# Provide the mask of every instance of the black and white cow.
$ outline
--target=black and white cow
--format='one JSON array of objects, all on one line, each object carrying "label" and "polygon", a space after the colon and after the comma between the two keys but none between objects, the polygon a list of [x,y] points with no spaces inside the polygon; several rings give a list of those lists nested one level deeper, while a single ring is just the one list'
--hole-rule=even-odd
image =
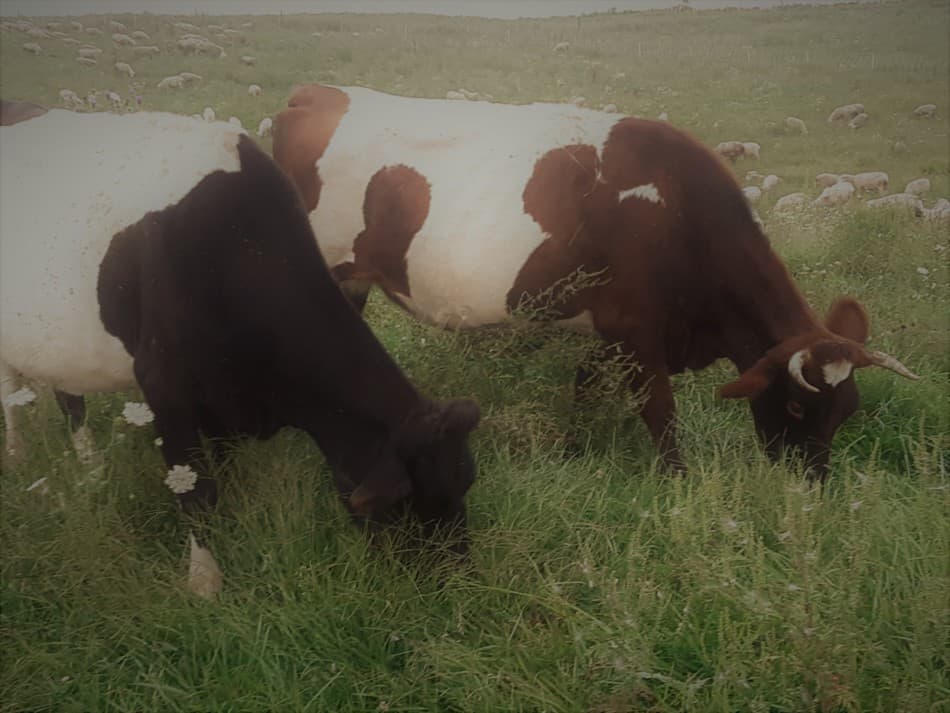
[{"label": "black and white cow", "polygon": [[[82,394],[140,386],[153,413],[169,475],[167,481],[194,524],[216,504],[216,487],[201,457],[201,434],[215,439],[242,434],[267,438],[286,425],[307,431],[325,454],[345,504],[356,517],[381,525],[408,511],[426,523],[427,532],[465,525],[464,497],[476,475],[466,438],[479,420],[479,408],[471,401],[432,402],[414,389],[331,279],[297,193],[278,166],[238,128],[169,114],[83,114],[54,110],[0,129],[0,204],[0,367],[8,450],[20,450],[11,396],[26,377],[45,382],[74,400]],[[193,534],[189,586],[209,598],[221,588],[221,574],[210,552]],[[458,529],[454,545],[466,547]]]}]

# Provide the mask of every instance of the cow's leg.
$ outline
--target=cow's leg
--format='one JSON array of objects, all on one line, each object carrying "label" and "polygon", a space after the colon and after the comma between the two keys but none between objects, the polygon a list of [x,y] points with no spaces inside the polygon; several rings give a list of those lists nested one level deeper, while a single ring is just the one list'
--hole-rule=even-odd
[{"label": "cow's leg", "polygon": [[648,390],[648,396],[641,410],[641,416],[651,434],[655,446],[663,464],[673,474],[686,474],[686,469],[678,450],[675,420],[675,405],[669,376],[665,368],[650,368],[645,364],[643,369],[630,380],[630,387],[637,395],[645,385]]},{"label": "cow's leg", "polygon": [[5,449],[3,455],[4,466],[11,467],[21,460],[24,454],[22,439],[17,426],[17,406],[10,401],[10,397],[20,388],[22,377],[18,372],[4,362],[0,361],[0,399],[2,406],[5,424]]},{"label": "cow's leg", "polygon": [[[178,496],[180,507],[190,526],[190,559],[188,581],[188,589],[206,599],[214,599],[222,589],[223,575],[208,546],[207,528],[208,520],[217,503],[217,485],[208,473],[203,455],[197,412],[184,391],[162,382],[161,376],[153,372],[145,374],[136,362],[136,375],[147,401],[155,416],[155,427],[162,441],[161,449],[168,469],[168,484]],[[189,470],[196,476],[189,479]]]},{"label": "cow's leg", "polygon": [[352,279],[354,280],[346,280],[340,283],[340,287],[346,297],[361,315],[363,312],[373,283],[369,281]]},{"label": "cow's leg", "polygon": [[67,419],[70,429],[72,441],[77,455],[82,463],[89,464],[95,460],[95,449],[93,439],[86,423],[86,409],[84,397],[70,394],[57,390],[53,390],[57,403],[61,411]]}]

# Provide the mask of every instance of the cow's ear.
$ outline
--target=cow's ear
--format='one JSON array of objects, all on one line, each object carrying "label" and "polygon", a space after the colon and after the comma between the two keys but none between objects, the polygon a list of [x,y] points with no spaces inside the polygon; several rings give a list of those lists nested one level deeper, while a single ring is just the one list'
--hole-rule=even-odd
[{"label": "cow's ear", "polygon": [[441,402],[436,405],[440,435],[449,432],[467,434],[477,426],[480,420],[480,407],[473,401],[465,399],[458,399],[449,401]]},{"label": "cow's ear", "polygon": [[354,514],[364,517],[374,517],[383,513],[412,492],[412,485],[403,465],[397,458],[389,457],[377,464],[353,491],[348,498],[349,507]]},{"label": "cow's ear", "polygon": [[770,385],[774,379],[776,371],[773,361],[766,355],[740,375],[738,379],[719,388],[718,397],[725,399],[732,399],[743,398],[754,399],[761,395]]},{"label": "cow's ear", "polygon": [[861,344],[865,343],[869,334],[869,318],[864,308],[856,299],[849,297],[840,297],[833,303],[826,317],[825,325],[831,332]]}]

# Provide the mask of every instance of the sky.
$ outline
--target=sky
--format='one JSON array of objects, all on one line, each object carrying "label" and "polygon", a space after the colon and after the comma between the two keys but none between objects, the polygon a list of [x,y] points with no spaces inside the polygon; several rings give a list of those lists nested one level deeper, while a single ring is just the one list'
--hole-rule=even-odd
[{"label": "sky", "polygon": [[[331,12],[359,12],[382,13],[407,12],[506,18],[560,16],[607,11],[615,7],[618,11],[663,8],[678,4],[679,0],[0,0],[0,15],[70,15],[150,12],[158,14],[192,14],[231,15]],[[690,4],[698,9],[711,9],[719,7],[770,7],[793,4],[799,0],[690,0]],[[845,0],[808,0],[808,4],[831,4]]]}]

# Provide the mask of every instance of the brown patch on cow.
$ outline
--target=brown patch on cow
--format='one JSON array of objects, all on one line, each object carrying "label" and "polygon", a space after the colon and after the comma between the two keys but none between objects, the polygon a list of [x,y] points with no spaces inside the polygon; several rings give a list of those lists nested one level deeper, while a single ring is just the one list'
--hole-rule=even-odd
[{"label": "brown patch on cow", "polygon": [[[549,150],[536,163],[531,177],[525,186],[522,196],[525,213],[531,216],[549,237],[537,247],[522,267],[506,298],[509,311],[520,309],[543,309],[548,316],[563,318],[574,316],[584,309],[577,295],[571,296],[566,282],[580,271],[590,274],[603,270],[604,265],[591,245],[591,207],[599,202],[603,187],[600,182],[600,162],[595,147],[588,145],[570,145]],[[562,283],[567,290],[550,289]]]},{"label": "brown patch on cow", "polygon": [[280,112],[275,119],[273,133],[273,155],[275,160],[292,179],[303,199],[308,212],[312,212],[318,204],[322,186],[322,182],[315,164],[324,154],[341,119],[348,109],[349,97],[341,90],[316,84],[311,84],[295,90],[288,102],[288,108]]},{"label": "brown patch on cow", "polygon": [[413,168],[403,165],[383,167],[373,175],[368,184],[364,199],[363,211],[365,228],[354,241],[354,262],[338,265],[333,274],[336,278],[369,280],[378,284],[389,294],[410,295],[407,270],[406,254],[413,238],[423,225],[429,213],[431,194],[430,184],[425,177]]},{"label": "brown patch on cow", "polygon": [[48,109],[45,107],[34,103],[0,100],[0,126],[10,126],[47,113]]}]

